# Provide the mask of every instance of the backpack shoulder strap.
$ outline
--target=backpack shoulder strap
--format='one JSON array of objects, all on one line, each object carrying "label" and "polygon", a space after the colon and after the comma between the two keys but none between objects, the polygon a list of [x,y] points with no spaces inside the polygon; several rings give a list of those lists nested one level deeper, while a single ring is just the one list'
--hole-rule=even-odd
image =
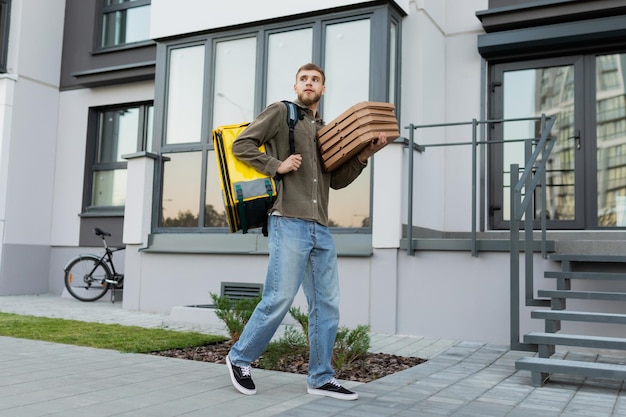
[{"label": "backpack shoulder strap", "polygon": [[289,144],[290,154],[295,154],[295,145],[294,132],[295,126],[297,122],[300,118],[300,110],[298,106],[294,103],[290,101],[284,100],[283,101],[287,107],[287,121],[289,128]]}]

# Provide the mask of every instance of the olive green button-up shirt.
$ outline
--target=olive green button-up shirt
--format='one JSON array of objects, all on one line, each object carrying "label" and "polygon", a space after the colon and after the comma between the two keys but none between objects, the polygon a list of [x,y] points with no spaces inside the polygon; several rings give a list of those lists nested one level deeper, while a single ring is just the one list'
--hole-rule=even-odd
[{"label": "olive green button-up shirt", "polygon": [[[329,173],[324,171],[317,143],[317,131],[324,125],[319,113],[315,114],[298,100],[294,100],[300,109],[303,118],[297,122],[294,132],[295,152],[302,155],[302,164],[298,170],[284,174],[278,184],[278,195],[269,212],[276,210],[284,216],[314,221],[326,226],[328,225],[329,188],[338,189],[345,187],[355,180],[366,166],[354,157],[341,166]],[[280,101],[267,106],[233,143],[233,152],[236,157],[264,174],[274,177],[281,162],[289,156],[289,130],[287,122],[287,106]],[[265,145],[266,153],[260,152],[258,146]]]}]

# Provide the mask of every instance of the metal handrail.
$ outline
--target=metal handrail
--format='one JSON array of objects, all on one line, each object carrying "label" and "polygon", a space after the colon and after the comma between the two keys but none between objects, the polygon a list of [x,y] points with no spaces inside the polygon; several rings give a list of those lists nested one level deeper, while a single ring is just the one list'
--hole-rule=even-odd
[{"label": "metal handrail", "polygon": [[[420,125],[410,124],[404,128],[409,130],[409,138],[400,138],[396,141],[403,143],[409,148],[420,153],[431,147],[440,147],[472,145],[472,160],[471,193],[472,197],[471,206],[471,256],[478,256],[477,233],[477,181],[476,177],[478,161],[477,146],[521,142],[529,143],[537,141],[541,138],[527,138],[481,141],[477,140],[479,126],[499,123],[529,121],[544,121],[551,118],[553,126],[555,117],[542,116],[538,117],[481,120],[473,119],[471,121]],[[452,127],[455,126],[472,126],[472,141],[446,142],[427,144],[415,144],[415,130],[442,127]],[[407,235],[407,255],[414,256],[415,250],[413,243],[413,192],[414,158],[409,152],[408,169],[408,188]],[[541,245],[545,249],[545,240]],[[531,161],[529,160],[526,165],[528,167]]]},{"label": "metal handrail", "polygon": [[[535,346],[519,343],[520,318],[519,283],[520,249],[519,230],[524,218],[525,283],[525,306],[549,306],[549,300],[534,299],[533,268],[533,257],[534,249],[532,198],[537,185],[546,183],[546,166],[556,141],[549,135],[557,117],[543,114],[539,117],[508,119],[496,119],[480,121],[474,119],[470,122],[417,125],[411,124],[405,128],[410,130],[408,140],[400,138],[410,148],[421,153],[429,147],[472,145],[472,167],[471,248],[472,256],[477,256],[477,228],[476,224],[477,202],[477,146],[518,142],[524,142],[529,150],[535,144],[534,150],[526,162],[521,175],[518,164],[512,164],[510,169],[511,199],[510,244],[510,270],[511,348],[523,350],[533,350]],[[516,122],[518,121],[541,121],[541,134],[539,138],[529,138],[506,140],[477,141],[477,126],[495,123]],[[417,129],[472,125],[472,141],[428,144],[416,144],[414,135]],[[408,177],[407,254],[413,256],[415,251],[413,244],[413,189],[414,159],[413,154],[409,152]],[[543,257],[547,258],[547,248],[546,187],[543,185],[541,203],[541,252]]]},{"label": "metal handrail", "polygon": [[[549,134],[556,119],[552,117],[547,119],[542,116],[541,124],[542,132],[541,136],[521,175],[519,165],[512,164],[510,170],[511,195],[510,250],[510,325],[510,340],[512,349],[521,350],[535,350],[536,346],[520,343],[520,303],[519,284],[520,274],[519,269],[520,255],[519,230],[523,220],[524,235],[525,275],[525,306],[550,306],[550,300],[535,299],[534,294],[533,223],[532,197],[540,179],[542,184],[546,184],[546,166],[556,141]],[[543,257],[547,258],[546,239],[547,220],[546,203],[546,187],[543,185],[541,203],[541,252]],[[536,163],[541,155],[541,160]]]}]

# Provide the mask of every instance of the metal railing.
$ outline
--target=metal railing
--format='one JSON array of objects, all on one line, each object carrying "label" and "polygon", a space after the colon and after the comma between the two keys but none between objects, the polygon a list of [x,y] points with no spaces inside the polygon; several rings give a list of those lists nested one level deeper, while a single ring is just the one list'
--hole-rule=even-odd
[{"label": "metal railing", "polygon": [[[549,135],[555,121],[555,117],[541,117],[541,135],[535,147],[520,176],[520,166],[512,163],[510,171],[511,197],[510,232],[510,283],[511,287],[510,314],[510,339],[512,349],[521,350],[535,350],[534,346],[520,343],[520,293],[519,283],[520,277],[520,227],[524,228],[525,284],[525,306],[550,306],[550,300],[534,299],[534,261],[533,256],[534,230],[533,196],[538,184],[546,184],[546,165],[556,141]],[[547,220],[546,201],[546,186],[541,186],[541,194],[540,219],[541,227],[541,252],[543,257],[547,258],[546,239]]]},{"label": "metal railing", "polygon": [[[520,320],[520,290],[519,286],[520,274],[520,227],[524,228],[525,280],[525,306],[548,306],[550,301],[534,299],[533,266],[533,257],[535,244],[534,233],[533,195],[539,184],[546,184],[546,166],[556,140],[549,134],[556,120],[556,116],[543,115],[539,117],[508,119],[496,119],[480,121],[474,119],[469,122],[420,125],[411,124],[404,128],[409,130],[409,138],[400,138],[409,149],[424,152],[426,148],[468,145],[472,145],[471,206],[471,256],[478,256],[477,222],[478,204],[477,187],[486,188],[486,176],[482,177],[483,184],[477,182],[478,164],[478,146],[519,142],[524,142],[526,149],[526,155],[530,155],[520,175],[519,164],[512,164],[510,171],[510,270],[511,348],[523,350],[532,350],[531,345],[521,344],[519,340]],[[529,138],[504,140],[478,140],[478,127],[498,123],[530,121],[540,122],[540,138]],[[472,141],[428,144],[415,144],[415,132],[419,129],[459,126],[472,125]],[[409,151],[408,168],[407,246],[407,254],[413,256],[415,252],[413,241],[413,216],[414,158],[413,153]],[[546,187],[542,185],[540,206],[540,244],[543,257],[547,257],[546,220]],[[481,166],[483,170],[486,162],[482,161]]]}]

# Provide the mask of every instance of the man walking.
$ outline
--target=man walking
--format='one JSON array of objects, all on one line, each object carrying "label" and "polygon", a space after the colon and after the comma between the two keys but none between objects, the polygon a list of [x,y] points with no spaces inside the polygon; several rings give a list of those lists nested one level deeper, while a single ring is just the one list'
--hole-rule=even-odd
[{"label": "man walking", "polygon": [[[328,225],[328,210],[329,188],[339,189],[347,186],[356,179],[366,165],[369,157],[386,145],[387,139],[384,133],[350,160],[330,173],[324,171],[317,145],[317,130],[324,125],[317,108],[325,89],[325,73],[316,64],[305,64],[297,70],[294,89],[297,99],[293,101],[299,108],[300,118],[294,130],[295,154],[290,154],[287,122],[287,107],[281,102],[271,104],[247,127],[233,145],[233,152],[237,158],[267,175],[280,177],[277,197],[269,213],[268,227],[269,262],[262,298],[237,342],[227,356],[227,364],[233,385],[243,394],[251,395],[257,393],[250,371],[250,364],[261,355],[291,306],[298,289],[302,286],[309,308],[309,339],[310,347],[307,386],[308,394],[321,395],[346,400],[355,400],[359,396],[336,382],[331,364],[332,353],[339,321],[339,288],[336,250]],[[257,148],[264,143],[267,153],[260,152]]]}]

